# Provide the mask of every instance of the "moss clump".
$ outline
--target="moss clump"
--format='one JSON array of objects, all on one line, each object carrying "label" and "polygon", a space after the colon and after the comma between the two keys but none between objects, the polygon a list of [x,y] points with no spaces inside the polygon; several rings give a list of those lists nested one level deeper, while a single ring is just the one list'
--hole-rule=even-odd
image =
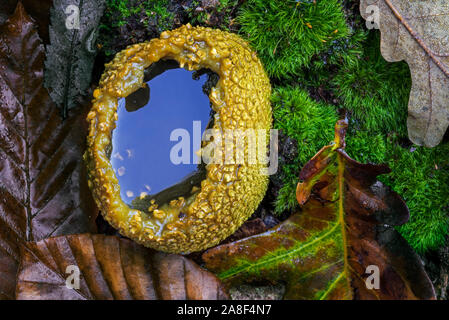
[{"label": "moss clump", "polygon": [[110,22],[106,27],[112,28],[124,26],[127,22],[127,19],[134,15],[137,15],[143,12],[145,16],[141,22],[144,25],[148,25],[150,20],[156,18],[158,26],[162,31],[170,27],[171,27],[171,21],[174,17],[172,13],[168,11],[169,0],[155,0],[151,1],[135,0],[106,0],[106,5],[105,18]]},{"label": "moss clump", "polygon": [[364,163],[370,163],[377,164],[386,163],[388,159],[389,146],[386,142],[386,138],[384,135],[377,133],[371,133],[367,131],[361,131],[349,130],[349,134],[347,134],[346,139],[347,145],[346,150],[351,157],[357,161]]},{"label": "moss clump", "polygon": [[348,69],[357,67],[363,53],[363,44],[366,40],[368,34],[363,30],[354,30],[345,37],[332,41],[330,47],[316,55],[312,59],[309,65],[301,73],[296,76],[297,81],[308,87],[323,87],[327,90],[332,91],[335,85],[332,81],[336,75],[338,75],[343,65]]},{"label": "moss clump", "polygon": [[410,210],[411,216],[410,221],[398,229],[402,234],[417,251],[422,253],[430,249],[435,249],[445,244],[449,233],[449,161],[447,155],[449,151],[449,144],[447,143],[431,150],[420,146],[415,150],[402,148],[396,144],[391,144],[391,156],[388,162],[393,171],[386,182],[404,198]]},{"label": "moss clump", "polygon": [[272,95],[272,102],[274,122],[274,128],[278,129],[288,136],[296,140],[298,144],[298,156],[294,163],[283,166],[281,174],[284,185],[279,191],[279,195],[275,205],[275,211],[280,213],[286,210],[291,209],[297,205],[295,194],[296,186],[298,179],[298,170],[317,153],[319,149],[333,140],[335,123],[338,119],[336,108],[333,106],[313,101],[309,96],[307,92],[297,87],[280,87],[275,89]]},{"label": "moss clump", "polygon": [[303,67],[308,65],[314,55],[330,47],[334,40],[342,38],[349,34],[349,29],[346,23],[340,0],[301,1],[287,0],[249,0],[243,4],[236,19],[241,26],[241,34],[247,38],[262,60],[268,73],[272,77],[281,78],[292,74],[295,75],[299,74]]},{"label": "moss clump", "polygon": [[396,132],[405,137],[407,134],[405,125],[407,117],[407,108],[411,84],[410,72],[406,63],[388,63],[380,54],[380,37],[379,32],[371,32],[364,44],[364,51],[357,63],[345,63],[332,82],[335,89],[335,95],[340,98],[344,107],[352,113],[352,122],[357,128],[372,131],[378,131],[386,134]]}]

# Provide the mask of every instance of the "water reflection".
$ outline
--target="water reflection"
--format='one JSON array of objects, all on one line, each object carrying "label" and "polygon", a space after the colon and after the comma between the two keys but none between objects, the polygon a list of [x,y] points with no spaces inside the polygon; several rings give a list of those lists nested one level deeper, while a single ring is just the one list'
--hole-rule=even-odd
[{"label": "water reflection", "polygon": [[190,164],[183,164],[175,165],[170,160],[170,150],[178,142],[169,140],[172,131],[178,128],[183,128],[189,132],[191,149],[193,144],[193,121],[200,121],[202,133],[206,128],[210,118],[209,98],[201,90],[207,79],[207,74],[201,75],[198,80],[192,80],[192,72],[180,68],[165,71],[146,83],[148,87],[138,91],[133,95],[119,101],[117,126],[113,133],[111,162],[120,184],[122,198],[129,206],[135,198],[147,198],[151,195],[159,194],[163,198],[176,197],[180,191],[173,186],[183,180],[185,184],[191,185],[198,184],[203,178],[202,173],[195,175],[198,170],[198,165],[194,163],[193,155],[194,149],[190,153]]}]

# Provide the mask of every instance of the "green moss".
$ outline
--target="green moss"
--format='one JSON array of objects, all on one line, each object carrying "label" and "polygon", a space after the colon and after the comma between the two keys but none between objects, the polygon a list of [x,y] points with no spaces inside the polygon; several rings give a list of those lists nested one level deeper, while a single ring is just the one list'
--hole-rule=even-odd
[{"label": "green moss", "polygon": [[283,87],[277,88],[273,91],[272,100],[274,123],[274,127],[281,130],[288,136],[295,139],[298,143],[298,156],[294,164],[283,166],[282,170],[284,185],[281,189],[275,205],[277,213],[286,210],[291,209],[297,205],[295,196],[295,192],[298,176],[298,168],[301,168],[319,149],[333,140],[335,123],[338,119],[335,107],[326,104],[313,101],[308,95],[308,93],[297,87]]},{"label": "green moss", "polygon": [[396,132],[406,137],[406,124],[408,100],[411,86],[411,80],[409,68],[405,62],[397,63],[389,63],[381,56],[379,31],[372,32],[364,44],[364,51],[358,63],[345,64],[332,81],[335,88],[335,93],[340,99],[345,108],[352,112],[352,120],[357,129],[365,129],[371,131],[379,131],[385,133]]},{"label": "green moss", "polygon": [[346,150],[349,155],[354,159],[362,163],[368,163],[379,164],[387,162],[388,146],[386,142],[386,138],[383,134],[373,133],[366,131],[360,131],[356,132],[353,130],[349,130],[346,139]]},{"label": "green moss", "polygon": [[435,249],[446,243],[449,232],[449,160],[447,156],[449,152],[449,143],[444,144],[432,149],[417,146],[416,150],[404,149],[393,142],[388,163],[393,171],[386,179],[388,184],[403,197],[409,208],[411,217],[409,222],[398,229],[401,233],[417,251],[422,253],[429,249]]},{"label": "green moss", "polygon": [[275,121],[275,128],[280,129],[286,134],[294,139],[298,142],[299,160],[300,164],[305,164],[316,152],[322,145],[323,141],[329,142],[333,140],[334,134],[334,125],[338,118],[335,107],[314,101],[309,96],[307,92],[297,87],[281,87],[274,90],[272,97],[273,114]]},{"label": "green moss", "polygon": [[[144,12],[147,18],[157,18],[161,29],[165,29],[173,18],[173,16],[167,9],[169,2],[168,0],[138,1],[140,0],[106,0],[106,8],[104,16],[108,22],[107,24],[103,24],[103,27],[110,28],[120,27],[126,24],[128,18],[134,15],[137,15]],[[145,19],[141,22],[145,24]]]},{"label": "green moss", "polygon": [[236,19],[241,26],[241,34],[247,38],[262,60],[269,75],[273,77],[281,78],[290,75],[298,75],[304,66],[308,65],[314,55],[331,47],[334,41],[349,35],[349,29],[346,24],[340,0],[301,1],[287,0],[249,0],[244,3]]}]

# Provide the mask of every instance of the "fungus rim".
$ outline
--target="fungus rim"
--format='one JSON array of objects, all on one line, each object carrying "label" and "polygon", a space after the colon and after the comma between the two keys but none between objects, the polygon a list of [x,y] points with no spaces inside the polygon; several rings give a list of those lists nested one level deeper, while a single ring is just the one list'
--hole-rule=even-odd
[{"label": "fungus rim", "polygon": [[[121,52],[108,64],[101,78],[99,88],[95,89],[92,110],[88,113],[89,131],[87,149],[84,157],[88,168],[89,184],[97,204],[106,220],[122,234],[146,246],[167,252],[184,253],[201,250],[214,245],[232,233],[250,216],[264,196],[269,179],[259,173],[263,164],[250,165],[246,163],[240,171],[236,165],[216,164],[206,166],[207,178],[201,182],[201,188],[188,199],[178,199],[173,204],[175,213],[157,209],[152,215],[130,207],[121,199],[118,180],[113,170],[109,155],[112,145],[112,135],[117,119],[118,99],[126,97],[144,85],[144,70],[154,63],[162,59],[171,59],[177,61],[181,67],[187,66],[188,71],[208,68],[217,73],[220,79],[217,85],[212,88],[209,99],[214,110],[219,113],[221,108],[232,113],[235,104],[226,104],[226,98],[236,98],[234,91],[228,91],[234,77],[244,76],[248,78],[233,83],[235,90],[248,99],[253,97],[259,104],[249,106],[241,113],[250,112],[249,128],[270,130],[272,121],[270,100],[271,90],[269,81],[259,59],[244,40],[234,34],[214,29],[185,25],[177,29],[163,32],[160,37],[150,41],[130,46]],[[228,203],[228,211],[226,215],[220,215],[224,209],[210,208],[211,196],[222,196],[216,204],[224,204],[223,198],[236,202],[234,185],[244,187],[254,186],[254,190],[246,190],[244,197],[248,197],[247,208],[236,203]],[[228,122],[238,128],[241,123],[235,121],[228,115],[224,113],[215,118],[214,128],[234,128]],[[221,180],[214,184],[211,177],[218,172],[224,176],[224,172],[229,172],[232,189],[227,181],[224,187]],[[187,210],[187,217],[180,218],[177,210],[181,207]],[[240,73],[250,66],[251,72],[247,75]],[[258,90],[253,89],[250,79],[258,86]],[[249,127],[244,122],[243,127]]]}]

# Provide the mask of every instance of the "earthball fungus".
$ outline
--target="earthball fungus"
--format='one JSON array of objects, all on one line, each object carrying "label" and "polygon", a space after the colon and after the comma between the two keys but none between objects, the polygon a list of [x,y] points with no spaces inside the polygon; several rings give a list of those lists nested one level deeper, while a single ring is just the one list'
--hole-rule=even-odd
[{"label": "earthball fungus", "polygon": [[[84,157],[88,166],[89,184],[96,202],[105,219],[123,235],[151,248],[172,253],[188,253],[205,249],[215,245],[233,233],[255,210],[266,192],[268,177],[262,170],[268,163],[260,161],[250,161],[246,155],[241,162],[208,163],[205,167],[206,173],[198,188],[194,186],[188,196],[171,199],[163,203],[152,202],[148,210],[140,210],[128,205],[121,199],[119,183],[110,161],[112,133],[116,125],[118,101],[144,86],[144,70],[159,60],[174,60],[189,70],[209,69],[219,75],[219,82],[212,89],[209,97],[214,114],[213,128],[221,131],[253,129],[258,132],[270,130],[272,121],[270,98],[271,89],[269,80],[259,59],[244,40],[234,34],[214,29],[185,25],[177,29],[163,32],[160,38],[131,46],[121,52],[107,65],[99,86],[94,92],[93,106],[87,117],[89,124],[88,146]],[[263,149],[266,154],[269,139],[264,139]],[[221,147],[225,148],[223,139]],[[209,143],[205,142],[202,149]]]}]

